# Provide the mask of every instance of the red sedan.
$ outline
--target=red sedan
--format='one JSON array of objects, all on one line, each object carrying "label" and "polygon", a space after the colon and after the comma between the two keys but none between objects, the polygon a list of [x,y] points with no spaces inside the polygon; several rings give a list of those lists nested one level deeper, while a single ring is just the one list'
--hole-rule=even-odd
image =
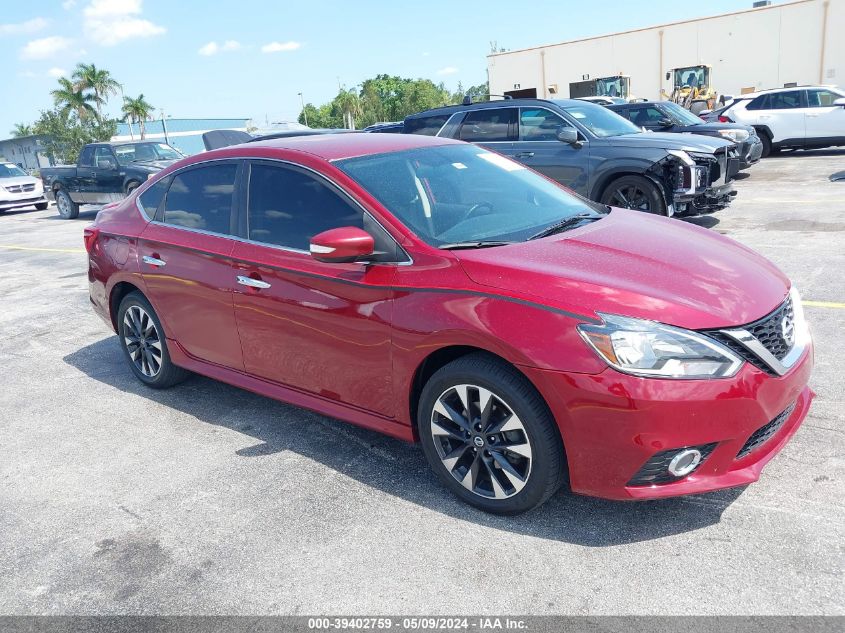
[{"label": "red sedan", "polygon": [[643,499],[702,492],[750,483],[797,430],[810,406],[811,341],[798,294],[787,278],[763,257],[721,235],[673,220],[604,206],[582,199],[517,163],[473,145],[427,136],[348,134],[258,142],[193,156],[159,173],[125,201],[103,209],[85,235],[92,307],[117,332],[131,371],[150,388],[171,387],[193,372],[420,444],[442,483],[467,502],[490,512],[517,513],[539,505],[567,482],[574,492],[615,499]]}]

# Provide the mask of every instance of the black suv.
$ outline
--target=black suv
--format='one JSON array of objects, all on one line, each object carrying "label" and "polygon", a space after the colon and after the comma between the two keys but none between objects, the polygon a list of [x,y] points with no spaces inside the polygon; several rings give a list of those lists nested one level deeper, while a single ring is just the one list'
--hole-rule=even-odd
[{"label": "black suv", "polygon": [[746,169],[760,160],[763,150],[763,143],[752,126],[727,122],[706,122],[683,107],[671,101],[658,101],[608,105],[606,107],[641,127],[653,131],[680,133],[689,133],[727,139],[738,144],[741,161],[740,169]]},{"label": "black suv", "polygon": [[602,106],[579,100],[506,99],[497,101],[443,107],[408,116],[404,122],[404,132],[442,136],[473,142],[508,156],[561,183],[588,198],[605,204],[666,215],[707,213],[727,207],[735,193],[731,181],[740,166],[735,143],[726,140],[686,134],[645,133],[631,122]]}]

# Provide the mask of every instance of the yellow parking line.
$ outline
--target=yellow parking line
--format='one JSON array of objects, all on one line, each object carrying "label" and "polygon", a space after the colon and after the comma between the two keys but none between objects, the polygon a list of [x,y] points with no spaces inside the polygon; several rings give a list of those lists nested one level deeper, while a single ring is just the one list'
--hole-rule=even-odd
[{"label": "yellow parking line", "polygon": [[802,301],[803,306],[832,308],[845,309],[845,303],[838,302],[816,301],[811,301],[806,300]]},{"label": "yellow parking line", "polygon": [[85,253],[85,249],[70,249],[48,248],[29,247],[6,245],[0,245],[0,249],[19,250],[23,251],[46,252],[75,253]]}]

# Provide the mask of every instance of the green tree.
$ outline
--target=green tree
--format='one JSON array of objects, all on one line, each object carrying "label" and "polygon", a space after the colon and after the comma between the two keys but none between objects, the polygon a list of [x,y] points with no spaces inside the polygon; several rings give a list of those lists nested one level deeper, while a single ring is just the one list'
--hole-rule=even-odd
[{"label": "green tree", "polygon": [[17,123],[13,128],[10,133],[13,138],[17,138],[29,136],[33,135],[32,127],[27,124]]},{"label": "green tree", "polygon": [[77,90],[92,90],[98,118],[102,122],[102,106],[108,102],[108,98],[117,94],[122,88],[121,84],[113,78],[111,74],[108,70],[97,68],[95,64],[90,64],[78,63],[73,75],[73,79],[76,83]]},{"label": "green tree", "polygon": [[144,95],[142,93],[136,98],[125,97],[122,111],[130,123],[138,122],[140,129],[140,134],[141,140],[145,140],[145,122],[151,119],[151,116],[154,111],[154,107],[144,99]]},{"label": "green tree", "polygon": [[58,107],[52,110],[42,111],[38,120],[32,125],[33,134],[45,135],[43,143],[46,152],[55,161],[61,163],[75,163],[82,148],[87,143],[107,141],[117,133],[117,123],[112,120],[101,121],[91,116],[82,119],[74,112],[66,112]]},{"label": "green tree", "polygon": [[78,88],[76,85],[66,78],[63,77],[58,80],[60,88],[50,91],[56,106],[66,115],[72,112],[81,120],[85,120],[95,114],[95,109],[91,104],[95,99],[94,95]]},{"label": "green tree", "polygon": [[353,89],[348,90],[341,90],[333,101],[333,107],[337,109],[341,114],[344,122],[344,127],[355,130],[355,117],[360,117],[363,112],[361,101],[358,94]]}]

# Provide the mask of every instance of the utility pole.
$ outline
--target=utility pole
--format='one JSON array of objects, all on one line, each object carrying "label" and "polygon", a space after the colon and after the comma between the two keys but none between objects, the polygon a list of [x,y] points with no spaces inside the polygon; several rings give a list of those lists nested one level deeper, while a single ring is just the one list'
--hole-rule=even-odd
[{"label": "utility pole", "polygon": [[167,129],[165,119],[165,113],[163,109],[160,110],[161,115],[161,119],[164,135],[165,144],[169,144],[169,142],[167,134]]},{"label": "utility pole", "polygon": [[297,94],[300,98],[301,104],[301,110],[303,115],[304,121],[305,126],[308,127],[307,113],[305,109],[304,99],[302,91]]}]

